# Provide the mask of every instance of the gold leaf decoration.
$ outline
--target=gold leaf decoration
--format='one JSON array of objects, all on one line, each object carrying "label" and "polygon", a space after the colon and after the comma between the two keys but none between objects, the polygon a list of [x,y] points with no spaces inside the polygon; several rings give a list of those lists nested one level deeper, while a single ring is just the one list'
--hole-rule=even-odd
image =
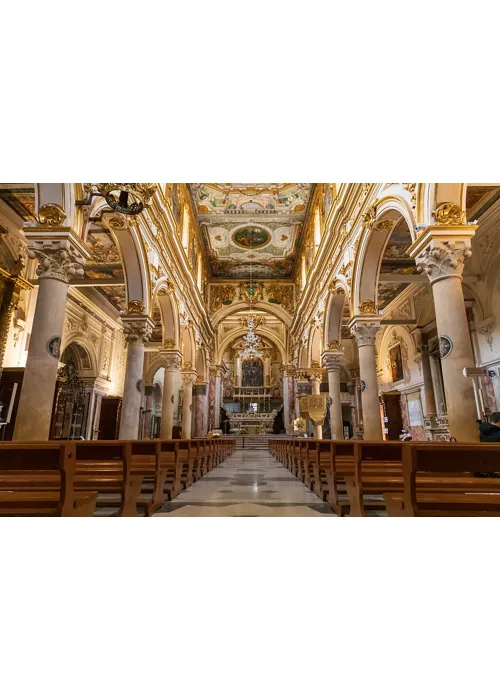
[{"label": "gold leaf decoration", "polygon": [[448,203],[442,203],[433,213],[434,218],[438,226],[454,225],[453,226],[466,224],[466,215],[465,213],[458,204]]},{"label": "gold leaf decoration", "polygon": [[41,206],[36,217],[37,220],[40,225],[50,227],[57,227],[62,225],[66,218],[66,213],[59,205],[52,203],[48,203]]},{"label": "gold leaf decoration", "polygon": [[377,315],[377,308],[375,302],[372,300],[363,300],[359,305],[359,313],[362,315]]},{"label": "gold leaf decoration", "polygon": [[144,304],[139,300],[133,300],[128,303],[127,312],[130,315],[140,315],[144,314],[145,308]]}]

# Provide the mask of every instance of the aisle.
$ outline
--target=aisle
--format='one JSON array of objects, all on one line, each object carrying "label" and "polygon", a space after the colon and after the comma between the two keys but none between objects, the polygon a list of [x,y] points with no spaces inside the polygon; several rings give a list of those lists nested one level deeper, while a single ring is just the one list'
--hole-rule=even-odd
[{"label": "aisle", "polygon": [[329,515],[334,515],[329,506],[321,500],[269,454],[266,450],[246,450],[239,450],[223,464],[213,470],[161,509],[154,517],[171,516],[254,516],[277,517],[288,516],[311,517]]}]

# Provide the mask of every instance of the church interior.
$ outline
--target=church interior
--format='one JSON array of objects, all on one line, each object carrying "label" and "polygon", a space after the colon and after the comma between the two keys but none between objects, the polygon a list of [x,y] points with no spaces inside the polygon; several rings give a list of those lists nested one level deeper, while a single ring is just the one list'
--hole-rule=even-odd
[{"label": "church interior", "polygon": [[500,184],[438,183],[4,183],[0,187],[0,514],[5,515],[352,515],[498,515],[500,511],[500,191]]}]

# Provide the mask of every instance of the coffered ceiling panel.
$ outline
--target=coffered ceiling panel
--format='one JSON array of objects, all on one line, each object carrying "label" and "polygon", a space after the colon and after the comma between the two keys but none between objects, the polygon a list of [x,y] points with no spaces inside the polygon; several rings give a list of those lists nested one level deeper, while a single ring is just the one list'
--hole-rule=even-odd
[{"label": "coffered ceiling panel", "polygon": [[260,183],[240,184],[236,183],[198,184],[189,185],[210,263],[212,276],[217,278],[245,278],[251,275],[255,278],[291,278],[303,223],[313,185],[301,183]]}]

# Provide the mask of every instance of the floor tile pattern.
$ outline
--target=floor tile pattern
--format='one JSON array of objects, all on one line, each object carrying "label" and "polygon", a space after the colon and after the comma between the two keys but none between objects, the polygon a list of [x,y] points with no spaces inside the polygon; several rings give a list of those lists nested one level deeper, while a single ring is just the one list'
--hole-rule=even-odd
[{"label": "floor tile pattern", "polygon": [[262,450],[246,450],[239,450],[221,465],[217,467],[161,509],[154,517],[175,516],[179,517],[192,516],[209,516],[213,517],[228,516],[237,517],[248,516],[281,517],[285,516],[302,517],[335,516],[329,506],[321,500],[269,454]]}]

